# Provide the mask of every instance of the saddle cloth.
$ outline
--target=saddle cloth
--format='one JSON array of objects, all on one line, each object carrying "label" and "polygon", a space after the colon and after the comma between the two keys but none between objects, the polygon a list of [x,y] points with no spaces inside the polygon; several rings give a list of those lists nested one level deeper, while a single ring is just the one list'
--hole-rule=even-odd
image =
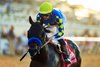
[{"label": "saddle cloth", "polygon": [[[76,57],[74,53],[74,51],[68,44],[66,39],[65,38],[66,47],[68,51],[69,56],[71,61],[71,64],[77,63],[77,61]],[[70,67],[70,64],[68,64],[67,67]]]}]

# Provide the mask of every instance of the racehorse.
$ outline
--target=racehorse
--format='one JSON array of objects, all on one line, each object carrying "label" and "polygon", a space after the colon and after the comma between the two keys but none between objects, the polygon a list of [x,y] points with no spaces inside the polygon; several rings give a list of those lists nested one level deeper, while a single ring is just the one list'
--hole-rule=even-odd
[{"label": "racehorse", "polygon": [[46,33],[47,31],[41,24],[37,22],[33,22],[32,18],[31,17],[30,15],[29,18],[29,22],[31,25],[29,29],[27,34],[29,35],[27,35],[28,39],[29,51],[31,58],[30,67],[81,67],[81,59],[80,52],[78,47],[75,43],[70,40],[66,39],[65,40],[67,44],[67,47],[66,48],[70,47],[69,48],[69,53],[72,54],[72,52],[73,52],[75,60],[76,60],[76,62],[71,64],[66,64],[63,60],[63,53],[60,52],[58,46],[51,43],[50,42],[48,38],[46,37]]}]

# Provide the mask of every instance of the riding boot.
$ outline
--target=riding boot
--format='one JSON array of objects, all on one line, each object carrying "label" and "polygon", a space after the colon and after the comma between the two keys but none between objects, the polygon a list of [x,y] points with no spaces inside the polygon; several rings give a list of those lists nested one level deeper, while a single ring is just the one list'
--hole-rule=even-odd
[{"label": "riding boot", "polygon": [[63,39],[58,40],[59,44],[60,42],[62,52],[63,52],[65,56],[64,57],[64,61],[69,64],[71,63],[68,53],[68,50],[66,48],[66,44]]}]

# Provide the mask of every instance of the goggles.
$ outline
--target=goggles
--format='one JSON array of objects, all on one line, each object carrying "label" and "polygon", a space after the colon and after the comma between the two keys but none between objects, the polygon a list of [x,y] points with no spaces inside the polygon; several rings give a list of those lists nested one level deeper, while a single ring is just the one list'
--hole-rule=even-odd
[{"label": "goggles", "polygon": [[50,16],[52,14],[50,13],[46,14],[40,14],[43,16]]}]

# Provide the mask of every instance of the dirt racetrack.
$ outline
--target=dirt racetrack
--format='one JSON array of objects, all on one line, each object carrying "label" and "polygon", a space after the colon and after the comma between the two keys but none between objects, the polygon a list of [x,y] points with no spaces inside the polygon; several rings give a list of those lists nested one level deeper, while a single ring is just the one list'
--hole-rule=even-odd
[{"label": "dirt racetrack", "polygon": [[[6,56],[0,56],[0,67],[29,67],[30,57],[28,57],[28,56],[23,59],[24,60],[20,62],[19,59],[22,57],[18,56],[14,57]],[[100,67],[100,54],[98,55],[88,54],[90,55],[82,55],[82,63],[81,67]]]}]

